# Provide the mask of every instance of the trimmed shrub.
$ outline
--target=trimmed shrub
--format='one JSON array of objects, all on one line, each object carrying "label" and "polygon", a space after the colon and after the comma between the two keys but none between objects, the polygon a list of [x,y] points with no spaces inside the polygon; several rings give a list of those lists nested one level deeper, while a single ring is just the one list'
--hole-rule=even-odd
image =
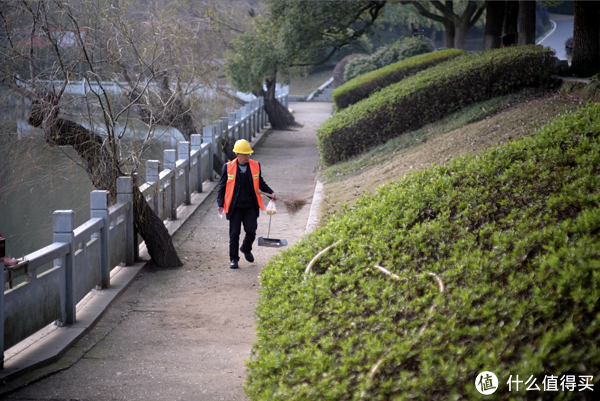
[{"label": "trimmed shrub", "polygon": [[377,68],[381,68],[398,61],[402,60],[401,51],[401,41],[399,40],[391,44],[382,47],[372,54],[370,58],[373,63]]},{"label": "trimmed shrub", "polygon": [[410,57],[429,52],[434,50],[430,40],[418,37],[403,39],[382,47],[366,59],[353,61],[347,64],[346,70],[344,72],[344,78],[347,82],[359,76]]},{"label": "trimmed shrub", "polygon": [[325,163],[332,164],[363,152],[405,132],[417,129],[425,124],[438,120],[458,110],[463,106],[514,92],[524,87],[539,86],[547,82],[553,67],[553,51],[548,48],[530,45],[493,50],[457,58],[444,62],[389,86],[373,94],[368,98],[350,106],[337,113],[318,128],[317,137],[322,158]]},{"label": "trimmed shrub", "polygon": [[352,54],[344,57],[341,61],[337,63],[334,69],[332,74],[334,79],[334,84],[336,87],[341,85],[345,82],[344,77],[344,73],[347,62],[350,60],[361,57],[368,57],[364,54]]},{"label": "trimmed shrub", "polygon": [[332,94],[337,111],[343,109],[367,97],[385,87],[423,70],[447,60],[462,55],[466,55],[465,51],[457,49],[449,49],[436,52],[428,53],[408,58],[402,61],[387,66],[360,76],[335,89]]},{"label": "trimmed shrub", "polygon": [[[400,52],[400,60],[426,53],[434,51],[435,49],[429,39],[422,37],[413,37],[409,38],[406,38],[401,41]],[[382,67],[388,64],[386,64],[380,66]]]},{"label": "trimmed shrub", "polygon": [[[455,158],[448,165],[426,169],[379,188],[376,194],[363,196],[354,207],[274,257],[261,272],[261,296],[257,309],[258,334],[249,363],[245,390],[252,400],[482,400],[473,383],[479,372],[490,370],[500,379],[493,400],[536,399],[593,399],[598,388],[600,313],[600,104],[591,104],[573,113],[553,120],[533,136],[489,150],[480,155]],[[576,391],[541,392],[525,390],[524,382],[509,392],[507,382],[511,378],[526,381],[532,375],[541,389],[545,375],[575,375]],[[308,263],[322,250],[337,242],[333,249],[322,255],[309,274],[303,274]],[[592,391],[579,391],[581,378],[594,375]],[[378,264],[398,276],[397,280],[374,267]]]},{"label": "trimmed shrub", "polygon": [[362,75],[377,69],[377,66],[375,65],[370,57],[366,57],[362,58],[356,58],[348,61],[345,68],[344,73],[344,79],[346,82],[353,79],[358,76]]}]

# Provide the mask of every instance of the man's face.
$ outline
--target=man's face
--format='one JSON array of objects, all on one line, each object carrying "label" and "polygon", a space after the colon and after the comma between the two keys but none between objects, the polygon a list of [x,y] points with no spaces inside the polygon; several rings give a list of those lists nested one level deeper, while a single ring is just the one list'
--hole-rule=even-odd
[{"label": "man's face", "polygon": [[244,154],[236,153],[237,158],[239,163],[242,164],[246,164],[249,162],[251,155],[252,154]]}]

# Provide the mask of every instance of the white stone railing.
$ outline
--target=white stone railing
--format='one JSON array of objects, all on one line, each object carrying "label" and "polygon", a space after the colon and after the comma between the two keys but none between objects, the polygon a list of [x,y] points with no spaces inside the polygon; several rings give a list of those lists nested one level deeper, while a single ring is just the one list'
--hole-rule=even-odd
[{"label": "white stone railing", "polygon": [[[53,322],[59,325],[72,325],[77,321],[76,306],[93,288],[110,288],[110,272],[115,267],[133,265],[139,248],[134,234],[132,198],[132,177],[117,178],[117,204],[108,205],[108,191],[92,191],[90,199],[91,218],[79,227],[74,226],[74,212],[70,210],[58,210],[53,213],[53,243],[24,257],[18,265],[5,271],[3,284],[6,291],[0,291],[0,368],[4,365],[4,351]],[[213,166],[213,153],[224,160],[220,143],[225,136],[251,141],[254,136],[269,123],[261,97],[203,129],[203,135],[193,135],[190,142],[179,142],[178,149],[165,150],[162,166],[158,160],[146,161],[146,182],[139,188],[151,207],[163,221],[177,220],[177,207],[190,204],[192,192],[202,192],[202,183],[216,178]],[[284,105],[288,105],[288,88],[277,89],[277,98]]]}]

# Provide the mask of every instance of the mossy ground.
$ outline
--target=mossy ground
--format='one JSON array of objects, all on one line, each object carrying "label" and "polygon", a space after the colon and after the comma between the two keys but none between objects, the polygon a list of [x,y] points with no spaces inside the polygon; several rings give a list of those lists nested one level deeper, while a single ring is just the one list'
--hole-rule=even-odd
[{"label": "mossy ground", "polygon": [[527,90],[517,94],[494,99],[473,105],[438,122],[430,124],[416,131],[404,134],[382,145],[361,156],[325,169],[320,173],[320,180],[325,181],[323,201],[320,208],[320,225],[324,224],[329,218],[340,211],[344,202],[351,206],[361,196],[367,192],[373,193],[380,184],[398,180],[412,170],[421,170],[433,165],[441,165],[455,157],[465,154],[476,154],[496,144],[501,144],[530,135],[551,119],[572,110],[585,103],[579,96],[580,89],[567,93],[563,93]]}]

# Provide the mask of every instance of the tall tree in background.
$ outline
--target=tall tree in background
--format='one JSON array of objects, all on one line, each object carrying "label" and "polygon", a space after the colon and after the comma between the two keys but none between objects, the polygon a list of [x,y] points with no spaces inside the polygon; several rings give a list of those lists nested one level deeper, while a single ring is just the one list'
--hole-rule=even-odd
[{"label": "tall tree in background", "polygon": [[[401,0],[400,4],[410,4],[414,6],[417,12],[426,17],[442,23],[446,30],[446,47],[463,48],[466,40],[466,36],[469,31],[479,20],[485,9],[484,3],[477,1],[468,1],[462,10],[462,14],[455,9],[453,1],[447,1],[443,3],[437,0],[426,2]],[[454,41],[450,40],[454,34]],[[431,10],[430,4],[435,9]],[[435,10],[440,13],[434,13]]]},{"label": "tall tree in background", "polygon": [[586,1],[578,0],[574,2],[574,23],[573,44],[572,69],[576,71],[587,75],[600,70],[600,2],[596,1]]},{"label": "tall tree in background", "polygon": [[500,48],[501,44],[501,38],[504,20],[506,5],[506,1],[485,0],[486,12],[486,18],[484,31],[483,48],[485,50]]},{"label": "tall tree in background", "polygon": [[519,0],[518,45],[526,45],[535,44],[536,18],[536,1]]},{"label": "tall tree in background", "polygon": [[[193,49],[194,41],[205,39],[201,46],[207,46],[207,36],[193,38],[204,25],[186,18],[173,18],[173,6],[166,12],[152,16],[147,9],[135,9],[133,2],[126,5],[135,12],[127,17],[130,24],[120,30],[115,15],[116,1],[99,0],[86,2],[54,0],[41,2],[5,2],[0,4],[0,19],[3,23],[0,45],[0,83],[31,101],[28,124],[41,129],[44,140],[51,147],[69,147],[75,150],[90,181],[95,188],[109,191],[112,200],[116,198],[116,178],[136,172],[143,153],[156,139],[153,134],[156,124],[177,125],[177,119],[190,118],[188,126],[195,131],[189,98],[198,84],[214,81],[217,73],[214,54],[204,48]],[[181,262],[167,230],[162,221],[150,207],[136,185],[134,190],[134,228],[143,238],[153,261],[159,266],[181,266]],[[105,86],[112,77],[119,78],[124,65],[128,69],[128,84],[136,94],[127,98],[112,94]],[[148,128],[146,137],[135,143],[125,141],[130,132],[136,108]],[[84,79],[88,92],[84,95],[67,94],[66,87]],[[203,74],[212,69],[212,79]],[[181,126],[184,136],[194,132],[187,131]],[[146,1],[141,7],[150,7]]]},{"label": "tall tree in background", "polygon": [[517,42],[518,35],[519,5],[519,0],[507,0],[506,3],[503,31],[504,35],[509,35],[513,38],[513,43]]},{"label": "tall tree in background", "polygon": [[268,114],[271,125],[276,129],[285,129],[296,124],[293,115],[275,99],[275,85],[278,75],[287,77],[290,68],[324,64],[341,48],[370,32],[386,1],[341,2],[309,1],[280,1],[272,0],[266,2],[267,9],[265,14],[254,18],[254,29],[239,36],[233,43],[234,50],[227,53],[226,72],[231,82],[238,90],[265,97],[265,110]]}]

